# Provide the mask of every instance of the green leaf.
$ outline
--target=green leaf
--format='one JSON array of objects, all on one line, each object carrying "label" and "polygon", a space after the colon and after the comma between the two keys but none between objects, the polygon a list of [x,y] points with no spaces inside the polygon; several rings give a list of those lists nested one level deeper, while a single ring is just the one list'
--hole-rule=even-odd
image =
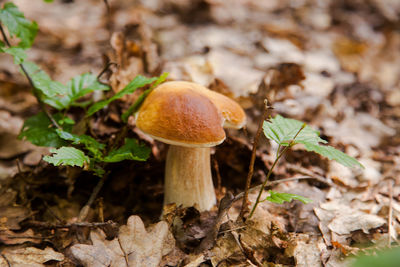
[{"label": "green leaf", "polygon": [[13,56],[14,58],[14,64],[18,65],[22,63],[26,60],[27,56],[25,50],[25,49],[18,47],[11,47],[9,48],[4,48],[2,49],[4,52],[9,54]]},{"label": "green leaf", "polygon": [[63,105],[54,100],[54,97],[64,95],[67,93],[67,87],[60,83],[52,80],[47,73],[40,69],[41,68],[32,62],[26,61],[23,64],[25,69],[30,76],[34,84],[35,88],[39,90],[43,94],[42,99],[44,102],[50,105],[59,110],[62,109]]},{"label": "green leaf", "polygon": [[123,160],[127,160],[146,161],[150,154],[150,148],[144,145],[138,144],[137,140],[133,139],[126,138],[125,140],[125,144],[121,147],[117,149],[112,150],[103,160],[105,162],[119,162]]},{"label": "green leaf", "polygon": [[[308,152],[309,151],[315,152],[331,160],[334,160],[347,167],[353,167],[358,166],[364,168],[356,159],[330,146],[321,145],[318,143],[328,143],[319,137],[319,132],[306,125],[300,132],[298,131],[303,127],[304,123],[300,121],[292,119],[288,119],[278,115],[276,117],[271,119],[270,122],[265,121],[263,125],[264,134],[267,138],[272,140],[282,146],[288,146],[292,141],[292,144],[303,144]],[[297,133],[299,133],[294,141],[293,139]]]},{"label": "green leaf", "polygon": [[56,131],[60,138],[64,139],[65,140],[72,141],[72,144],[79,144],[84,146],[93,156],[93,157],[98,159],[102,158],[102,152],[101,152],[105,147],[105,145],[100,143],[93,138],[89,136],[85,135],[77,135],[58,129]]},{"label": "green leaf", "polygon": [[38,26],[36,22],[31,22],[25,18],[24,14],[21,12],[15,4],[9,2],[5,3],[2,9],[0,9],[0,19],[1,23],[7,27],[9,32],[12,37],[15,36],[20,39],[18,46],[22,48],[27,48],[31,47],[36,36],[38,30]]},{"label": "green leaf", "polygon": [[75,123],[76,122],[72,119],[68,117],[66,117],[62,118],[62,119],[58,121],[60,125],[74,125]]},{"label": "green leaf", "polygon": [[51,3],[55,0],[45,0],[43,1],[47,3]]},{"label": "green leaf", "polygon": [[331,160],[334,160],[343,165],[350,168],[357,166],[364,168],[364,166],[354,158],[338,150],[331,146],[325,146],[317,145],[310,143],[304,142],[305,150],[315,152]]},{"label": "green leaf", "polygon": [[[267,138],[273,140],[277,143],[282,146],[287,146],[293,139],[302,127],[304,123],[300,121],[292,119],[288,119],[278,115],[276,117],[271,119],[270,122],[266,121],[264,122],[263,127],[264,133]],[[297,143],[301,143],[306,142],[315,144],[322,143],[328,143],[319,137],[319,132],[315,130],[308,126],[305,127],[297,136],[294,142]]]},{"label": "green leaf", "polygon": [[123,113],[121,117],[122,121],[126,123],[129,117],[130,116],[136,112],[140,107],[145,99],[151,92],[153,89],[166,80],[166,79],[169,74],[170,73],[163,73],[152,85],[149,89],[145,90],[138,98],[133,105],[130,106],[128,110]]},{"label": "green leaf", "polygon": [[279,204],[283,204],[285,202],[290,202],[293,200],[298,200],[305,204],[311,203],[313,201],[310,199],[299,195],[287,193],[281,193],[270,190],[268,191],[270,195],[264,200],[267,200],[271,202]]},{"label": "green leaf", "polygon": [[[22,139],[26,139],[32,143],[38,146],[53,147],[58,147],[68,144],[64,140],[59,137],[56,131],[53,127],[51,122],[45,113],[41,112],[36,115],[29,118],[25,121],[20,134],[19,134],[18,138]],[[57,114],[53,116],[56,120],[61,118],[61,114]]]},{"label": "green leaf", "polygon": [[85,163],[89,163],[89,157],[86,156],[83,151],[80,150],[73,147],[66,147],[64,146],[58,149],[51,149],[50,152],[55,154],[51,156],[46,156],[42,159],[56,166],[62,165],[69,166],[77,166],[82,167]]},{"label": "green leaf", "polygon": [[139,75],[138,75],[123,89],[110,98],[96,103],[91,106],[88,111],[87,114],[89,116],[93,115],[94,113],[103,108],[109,104],[113,101],[123,97],[124,95],[133,93],[133,92],[142,87],[153,82],[158,79],[155,77],[151,78],[147,78],[143,76]]},{"label": "green leaf", "polygon": [[46,103],[58,109],[66,109],[72,106],[84,106],[89,104],[90,102],[81,103],[75,102],[85,95],[94,91],[100,91],[109,90],[109,86],[103,84],[98,81],[96,76],[90,73],[86,73],[84,74],[75,76],[68,82],[62,95],[57,95],[50,98],[46,99]]}]

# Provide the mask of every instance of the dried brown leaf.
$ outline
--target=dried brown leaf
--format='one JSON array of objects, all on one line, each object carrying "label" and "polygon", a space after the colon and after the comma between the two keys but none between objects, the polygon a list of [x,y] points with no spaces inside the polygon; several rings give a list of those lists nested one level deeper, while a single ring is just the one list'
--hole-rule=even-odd
[{"label": "dried brown leaf", "polygon": [[126,226],[121,226],[118,237],[110,241],[106,240],[104,233],[98,230],[91,232],[92,245],[79,244],[72,246],[71,251],[74,256],[81,261],[84,266],[91,267],[105,266],[114,267],[124,266],[128,264],[131,266],[145,267],[158,266],[162,257],[173,250],[175,243],[171,233],[169,231],[167,223],[162,221],[150,227],[146,230],[144,225],[139,216],[130,216]]},{"label": "dried brown leaf", "polygon": [[33,247],[28,247],[24,248],[7,248],[2,251],[2,257],[0,257],[0,266],[26,267],[44,267],[46,262],[51,261],[60,261],[64,260],[64,255],[60,253],[56,252],[51,248],[47,247],[43,250],[38,249]]}]

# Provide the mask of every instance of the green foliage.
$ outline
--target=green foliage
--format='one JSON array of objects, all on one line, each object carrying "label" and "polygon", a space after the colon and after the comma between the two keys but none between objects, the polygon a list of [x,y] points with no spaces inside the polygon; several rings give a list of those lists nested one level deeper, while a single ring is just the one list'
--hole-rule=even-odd
[{"label": "green foliage", "polygon": [[166,79],[169,74],[170,73],[163,73],[152,85],[149,89],[145,90],[138,98],[132,106],[130,106],[128,110],[122,114],[121,118],[123,122],[127,122],[128,119],[130,115],[134,114],[140,107],[144,100],[153,89],[166,80]]},{"label": "green foliage", "polygon": [[19,47],[9,47],[11,48],[6,48],[0,49],[0,51],[2,51],[9,54],[13,56],[14,60],[14,64],[18,65],[25,61],[25,60],[27,56],[24,49]]},{"label": "green foliage", "polygon": [[357,258],[353,264],[352,263],[352,267],[395,267],[399,266],[400,260],[400,246],[395,248],[377,252],[375,255],[363,255]]},{"label": "green foliage", "polygon": [[89,163],[89,157],[86,156],[83,151],[80,150],[73,147],[66,147],[64,146],[58,149],[51,149],[50,152],[55,154],[51,156],[44,156],[43,160],[52,164],[56,166],[62,165],[69,166],[76,166],[83,167],[84,163]]},{"label": "green foliage", "polygon": [[157,80],[157,77],[149,78],[143,77],[145,76],[138,75],[124,88],[120,91],[110,98],[96,103],[91,106],[88,111],[88,116],[92,115],[99,110],[103,108],[115,100],[122,98],[125,95],[130,94],[137,90],[137,89],[149,84]]},{"label": "green foliage", "polygon": [[84,102],[79,103],[78,100],[86,95],[95,91],[102,91],[109,90],[109,86],[103,84],[98,81],[96,76],[90,73],[85,73],[85,74],[74,76],[67,84],[67,85],[62,87],[62,92],[56,95],[49,97],[44,97],[44,102],[55,108],[59,110],[71,108],[69,107],[73,106],[87,106],[91,102]]},{"label": "green foliage", "polygon": [[[53,97],[57,97],[57,95],[61,95],[65,93],[67,87],[59,82],[52,80],[47,73],[40,69],[41,68],[32,62],[25,61],[23,65],[25,69],[31,78],[34,84],[35,89],[39,90],[42,94],[42,98],[43,102],[47,102],[46,100],[52,99]],[[56,108],[58,106],[53,106]]]},{"label": "green foliage", "polygon": [[[7,53],[13,56],[15,64],[20,65],[22,74],[27,75],[34,87],[34,93],[40,101],[62,112],[50,115],[55,122],[54,126],[48,114],[41,112],[25,121],[19,137],[39,146],[45,146],[59,148],[50,150],[54,155],[44,157],[44,160],[54,165],[85,166],[96,175],[101,176],[105,173],[104,169],[105,163],[118,162],[124,160],[133,160],[144,161],[149,157],[150,149],[133,139],[125,139],[125,144],[112,150],[106,155],[107,148],[105,144],[101,143],[92,137],[84,134],[72,134],[72,128],[75,124],[74,120],[65,115],[68,109],[74,106],[84,108],[92,102],[80,100],[92,92],[109,90],[109,86],[99,82],[96,76],[90,73],[75,76],[65,85],[51,79],[49,75],[33,62],[26,61],[26,51],[32,44],[38,30],[37,24],[26,19],[14,4],[6,3],[0,10],[0,23],[7,28],[11,36],[21,39],[18,46],[10,46],[0,40],[0,52]],[[133,92],[137,89],[152,83],[152,87],[147,90],[147,94],[142,95],[135,106],[139,106],[151,89],[165,80],[167,73],[159,77],[149,78],[138,76],[133,80],[121,91],[109,98],[94,104],[89,108],[88,117],[113,101]],[[48,3],[53,0],[43,0]]]},{"label": "green foliage", "polygon": [[[304,123],[300,121],[292,119],[288,119],[278,115],[274,118],[272,118],[270,122],[265,121],[263,125],[264,134],[268,138],[274,141],[281,146],[285,146],[289,145],[301,128]],[[319,137],[319,132],[315,130],[308,126],[305,126],[297,136],[294,143],[305,143],[303,142],[318,144],[319,142],[324,143],[328,142]]]},{"label": "green foliage", "polygon": [[[21,132],[18,137],[21,139],[25,139],[38,146],[53,147],[58,147],[68,144],[64,140],[60,138],[55,130],[52,126],[50,119],[42,112],[29,118],[25,121],[23,126]],[[55,114],[53,118],[58,119],[62,118],[60,114]]]},{"label": "green foliage", "polygon": [[23,48],[27,48],[31,47],[36,36],[38,30],[38,26],[36,22],[31,22],[25,18],[24,14],[18,10],[17,6],[12,3],[8,2],[9,3],[5,3],[2,9],[0,9],[0,20],[3,25],[7,27],[10,34],[12,37],[17,36],[20,40],[18,47]]},{"label": "green foliage", "polygon": [[82,134],[84,135],[77,135],[58,129],[56,131],[60,138],[70,141],[75,145],[82,145],[86,148],[85,149],[89,151],[91,156],[97,159],[101,159],[103,154],[102,155],[102,151],[105,147],[106,146],[104,144],[100,143],[93,138],[89,136]]},{"label": "green foliage", "polygon": [[285,202],[290,202],[293,200],[298,200],[305,204],[311,203],[313,201],[310,199],[299,195],[287,193],[281,193],[270,190],[269,189],[269,193],[270,195],[264,200],[267,200],[271,202],[279,204],[283,204]]},{"label": "green foliage", "polygon": [[110,151],[110,153],[102,160],[105,162],[119,162],[123,160],[127,160],[146,161],[150,154],[150,148],[144,145],[138,144],[137,140],[133,139],[126,138],[125,140],[125,144],[121,147],[117,149]]},{"label": "green foliage", "polygon": [[[323,146],[318,143],[328,143],[319,137],[319,132],[306,125],[299,133],[299,130],[303,127],[304,123],[293,119],[288,119],[278,115],[276,117],[271,119],[270,122],[265,121],[263,127],[264,133],[267,138],[274,141],[281,146],[285,146],[299,144],[303,144],[307,151],[312,151],[337,162],[347,167],[352,167],[356,166],[363,167],[357,160],[330,146]],[[293,140],[297,133],[298,133],[297,137]]]}]

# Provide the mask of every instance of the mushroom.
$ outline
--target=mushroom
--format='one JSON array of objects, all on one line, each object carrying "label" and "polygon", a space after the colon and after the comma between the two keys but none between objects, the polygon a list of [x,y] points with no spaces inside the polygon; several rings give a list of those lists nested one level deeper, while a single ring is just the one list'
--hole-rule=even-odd
[{"label": "mushroom", "polygon": [[246,119],[244,111],[236,102],[225,96],[215,92],[195,83],[178,81],[164,83],[153,90],[147,97],[138,112],[136,124],[141,131],[155,139],[170,145],[167,155],[165,173],[164,205],[172,203],[186,207],[196,205],[200,211],[210,210],[216,203],[215,193],[212,179],[210,161],[210,147],[216,146],[225,140],[225,133],[223,127],[239,129],[244,126]]}]

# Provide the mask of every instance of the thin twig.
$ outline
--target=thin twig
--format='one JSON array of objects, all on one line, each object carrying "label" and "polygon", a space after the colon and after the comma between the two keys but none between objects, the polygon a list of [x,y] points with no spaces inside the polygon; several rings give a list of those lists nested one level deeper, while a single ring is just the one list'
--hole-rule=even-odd
[{"label": "thin twig", "polygon": [[104,67],[101,72],[97,75],[97,79],[100,83],[101,81],[99,80],[104,73],[113,65],[118,65],[117,63],[113,62],[108,62]]},{"label": "thin twig", "polygon": [[388,222],[388,244],[387,244],[390,249],[391,246],[391,234],[393,226],[392,222],[393,212],[393,184],[392,180],[390,180],[388,181],[389,197],[389,205]]},{"label": "thin twig", "polygon": [[8,266],[9,267],[11,267],[11,264],[7,258],[2,252],[1,255],[4,259],[6,262]]},{"label": "thin twig", "polygon": [[102,176],[97,184],[93,190],[92,193],[87,202],[80,211],[78,218],[78,222],[81,222],[85,220],[86,219],[91,206],[96,198],[101,189],[104,184],[104,183],[108,176],[108,173],[107,173]]},{"label": "thin twig", "polygon": [[118,242],[121,250],[123,253],[126,264],[127,267],[129,267],[129,265],[128,256],[123,247],[120,241],[119,237],[117,237]]},{"label": "thin twig", "polygon": [[253,143],[251,158],[249,166],[249,169],[246,181],[246,186],[244,191],[244,195],[241,208],[238,219],[242,219],[243,221],[245,213],[248,211],[248,194],[252,179],[254,171],[254,166],[256,155],[257,148],[258,144],[261,134],[263,126],[264,121],[266,120],[269,113],[270,108],[266,103],[263,114],[260,120],[256,134]]},{"label": "thin twig", "polygon": [[256,201],[253,206],[249,215],[248,218],[251,218],[254,213],[256,208],[260,201],[260,200],[263,190],[267,183],[272,173],[272,171],[281,157],[282,157],[289,148],[294,145],[294,141],[300,132],[304,129],[306,125],[304,123],[302,126],[291,141],[281,152],[277,151],[277,156],[271,167],[268,172],[265,180],[262,185],[262,186],[259,191]]},{"label": "thin twig", "polygon": [[31,227],[35,227],[43,229],[60,229],[64,228],[83,227],[91,227],[89,228],[99,227],[103,226],[110,225],[114,227],[118,227],[118,224],[112,221],[102,222],[95,222],[91,223],[85,222],[80,222],[64,224],[54,224],[46,222],[36,221],[27,221],[25,224]]},{"label": "thin twig", "polygon": [[43,203],[44,205],[48,210],[53,217],[60,222],[64,222],[63,221],[59,216],[55,214],[51,208],[47,203],[47,202],[43,200]]},{"label": "thin twig", "polygon": [[[46,115],[54,126],[59,129],[61,129],[61,128],[58,123],[57,123],[53,117],[46,108],[45,104],[42,102],[40,98],[36,88],[32,79],[26,69],[22,62],[19,65],[21,69],[27,78],[32,88],[33,95],[34,95],[41,109]],[[0,31],[4,40],[4,41],[8,47],[11,47],[11,45],[9,41],[1,24],[0,25]]]}]

